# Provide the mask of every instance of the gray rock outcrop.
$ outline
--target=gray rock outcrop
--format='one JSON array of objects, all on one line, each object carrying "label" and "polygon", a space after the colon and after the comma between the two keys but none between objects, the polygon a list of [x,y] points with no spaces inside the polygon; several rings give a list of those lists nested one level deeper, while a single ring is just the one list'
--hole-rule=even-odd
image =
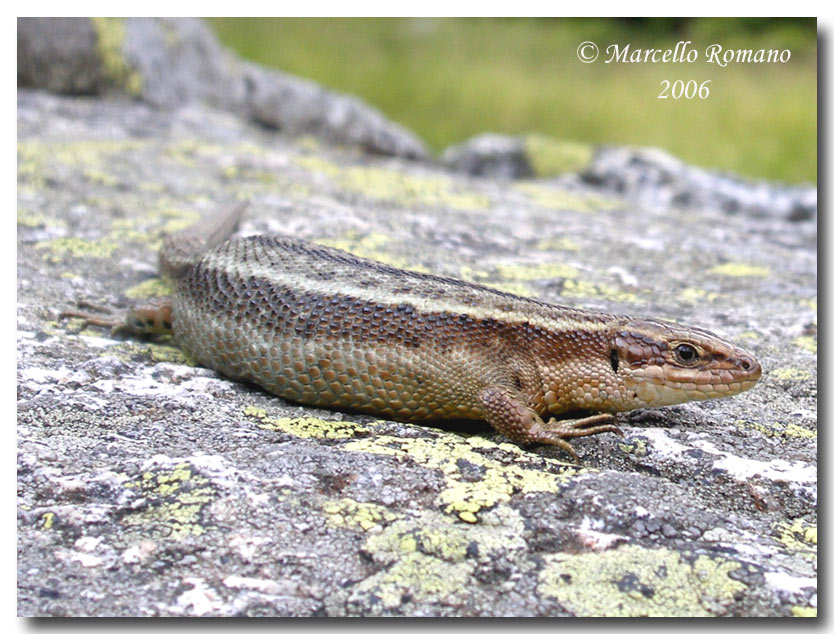
[{"label": "gray rock outcrop", "polygon": [[[578,177],[508,180],[470,176],[428,163],[316,143],[255,123],[252,112],[211,103],[210,92],[171,109],[146,82],[139,99],[104,98],[112,83],[89,48],[98,39],[77,32],[76,56],[62,68],[41,67],[42,83],[62,95],[21,86],[17,101],[17,597],[20,616],[815,616],[817,601],[817,235],[815,222],[778,213],[731,213],[714,197],[697,206],[657,193],[665,205],[642,205]],[[162,237],[238,198],[251,202],[240,233],[279,232],[334,246],[393,265],[486,283],[511,292],[594,310],[659,317],[708,328],[750,349],[765,367],[760,384],[738,397],[619,415],[623,437],[607,434],[575,440],[581,468],[554,447],[518,448],[483,424],[409,425],[362,415],[297,405],[194,365],[170,340],[133,340],[57,316],[81,300],[122,312],[129,304],[170,291],[157,278],[157,253]],[[573,145],[536,161],[577,174],[587,152]],[[196,29],[194,48],[204,41],[193,21],[126,21],[127,41],[138,36],[135,29]],[[20,71],[24,77],[45,58],[29,50]],[[189,79],[170,77],[170,90],[190,94]],[[309,99],[337,98],[302,82]],[[337,122],[371,119],[347,107]],[[342,130],[339,144],[363,144],[357,138]]]}]

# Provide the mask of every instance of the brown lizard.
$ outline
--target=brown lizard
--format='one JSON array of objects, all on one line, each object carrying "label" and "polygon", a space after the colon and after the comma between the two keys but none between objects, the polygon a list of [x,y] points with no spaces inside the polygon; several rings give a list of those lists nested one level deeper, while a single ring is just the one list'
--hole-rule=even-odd
[{"label": "brown lizard", "polygon": [[359,411],[408,422],[454,419],[481,419],[519,444],[544,443],[558,446],[577,458],[567,439],[617,430],[613,413],[735,395],[756,385],[762,370],[754,356],[707,331],[660,320],[602,313],[555,305],[460,280],[403,270],[301,240],[265,235],[229,240],[246,205],[237,205],[166,238],[160,254],[160,271],[174,283],[174,297],[130,310],[126,321],[70,311],[63,316],[79,316],[94,325],[122,328],[132,333],[170,333],[198,362],[233,379],[254,382],[270,392],[299,403]]}]

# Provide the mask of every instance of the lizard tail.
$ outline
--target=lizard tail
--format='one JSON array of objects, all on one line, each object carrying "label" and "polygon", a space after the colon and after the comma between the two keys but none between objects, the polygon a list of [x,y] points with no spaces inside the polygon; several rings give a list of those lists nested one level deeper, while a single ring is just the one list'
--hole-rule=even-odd
[{"label": "lizard tail", "polygon": [[209,216],[192,225],[165,238],[160,254],[160,270],[163,276],[176,280],[186,271],[198,262],[204,252],[226,240],[234,231],[248,205],[247,200],[227,206],[221,212]]}]

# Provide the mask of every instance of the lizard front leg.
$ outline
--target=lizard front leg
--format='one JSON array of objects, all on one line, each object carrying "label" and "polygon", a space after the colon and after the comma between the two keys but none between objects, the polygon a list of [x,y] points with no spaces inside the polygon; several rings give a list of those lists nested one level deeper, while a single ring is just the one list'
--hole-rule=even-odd
[{"label": "lizard front leg", "polygon": [[498,432],[523,445],[538,443],[554,445],[567,452],[578,464],[578,457],[570,443],[564,439],[607,432],[622,433],[613,423],[617,420],[610,414],[598,414],[575,420],[551,420],[545,423],[535,411],[527,405],[524,398],[518,391],[505,386],[495,385],[483,389],[479,395],[486,421]]}]

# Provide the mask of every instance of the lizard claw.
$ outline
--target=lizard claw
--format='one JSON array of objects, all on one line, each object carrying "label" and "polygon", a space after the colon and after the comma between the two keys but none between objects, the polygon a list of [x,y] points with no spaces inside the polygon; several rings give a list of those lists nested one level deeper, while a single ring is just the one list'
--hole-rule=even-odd
[{"label": "lizard claw", "polygon": [[122,320],[117,317],[111,309],[86,302],[79,302],[78,307],[104,314],[99,315],[88,312],[72,310],[61,311],[58,316],[58,321],[68,318],[75,318],[83,320],[83,324],[78,331],[82,330],[88,326],[94,326],[108,328],[115,330],[122,324]]}]

